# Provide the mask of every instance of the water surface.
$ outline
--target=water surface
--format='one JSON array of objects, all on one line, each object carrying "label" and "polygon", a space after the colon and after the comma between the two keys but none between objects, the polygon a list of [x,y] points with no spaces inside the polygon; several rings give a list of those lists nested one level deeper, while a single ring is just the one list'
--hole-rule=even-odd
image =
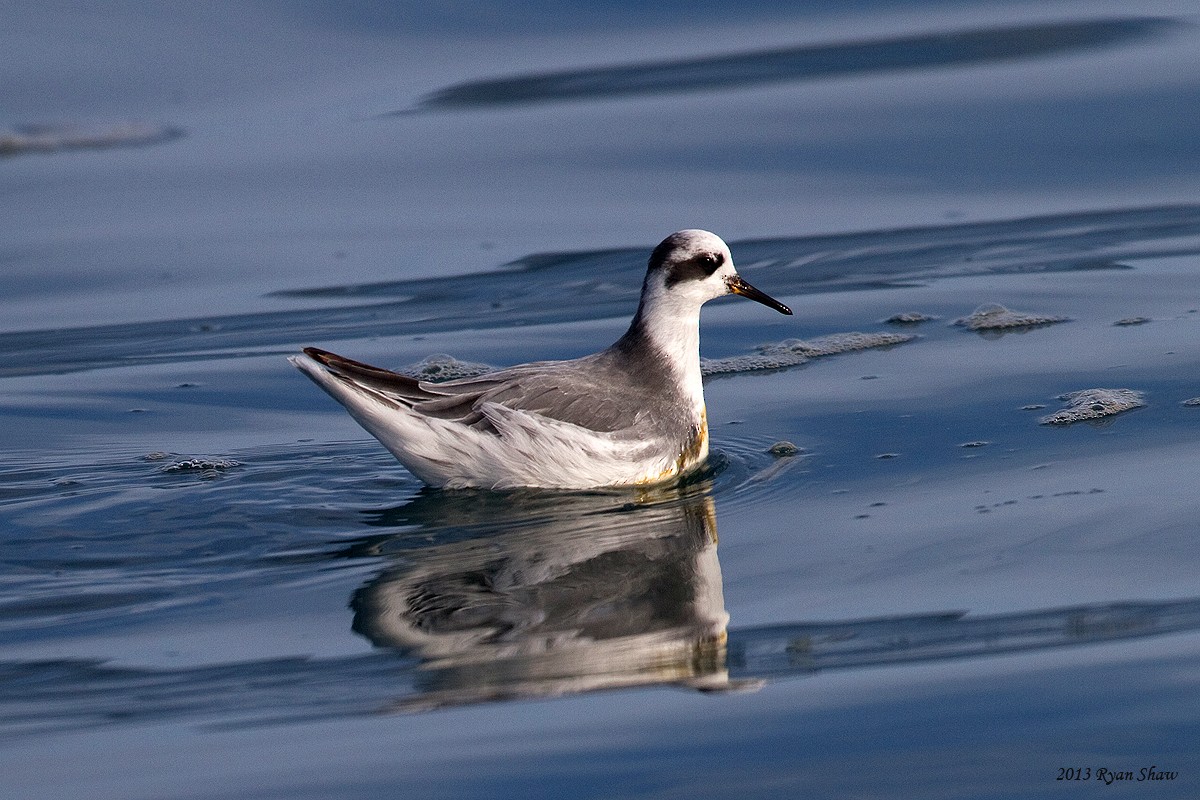
[{"label": "water surface", "polygon": [[[235,10],[162,10],[131,0],[96,10],[15,6],[1,36],[7,58],[0,192],[8,223],[0,247],[0,756],[8,790],[27,798],[894,796],[1045,797],[1063,767],[1176,770],[1178,777],[1135,789],[1179,798],[1196,795],[1200,589],[1196,538],[1200,376],[1200,176],[1196,20],[1190,4],[1022,3],[861,2],[784,10],[768,4],[386,10],[373,4],[247,4]],[[714,453],[710,470],[683,485],[645,492],[438,492],[425,489],[283,358],[308,344],[398,369],[440,352],[482,366],[583,355],[610,344],[629,323],[648,250],[669,231],[704,226],[726,237],[743,274],[797,312],[787,319],[735,299],[705,308],[702,354],[723,368],[705,384]],[[1144,406],[1067,426],[1038,424],[1089,388],[1136,391]],[[953,323],[987,304],[1063,322],[978,332]],[[1085,796],[1122,790],[1090,779],[1067,790]],[[763,370],[763,356],[787,350],[796,366]]]}]

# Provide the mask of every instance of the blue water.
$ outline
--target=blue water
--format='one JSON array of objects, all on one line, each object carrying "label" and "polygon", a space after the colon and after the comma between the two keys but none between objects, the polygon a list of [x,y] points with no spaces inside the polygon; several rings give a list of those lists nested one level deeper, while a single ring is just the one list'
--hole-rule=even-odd
[{"label": "blue water", "polygon": [[[94,7],[10,3],[0,30],[6,92],[0,135],[0,775],[17,798],[447,797],[1032,797],[1133,792],[1192,798],[1200,780],[1200,551],[1197,547],[1200,389],[1200,20],[1192,3],[1008,3],[631,4],[419,7],[370,3],[259,3],[186,9],[132,1]],[[709,471],[683,486],[643,493],[438,492],[425,489],[283,358],[308,344],[394,368],[440,353],[487,365],[583,355],[611,343],[628,325],[648,250],[673,229],[706,227],[727,238],[743,275],[796,310],[790,319],[732,299],[705,308],[702,353],[713,360],[752,357],[765,345],[851,333],[911,335],[907,343],[820,356],[790,369],[725,371],[705,384],[714,453]],[[1040,425],[1068,393],[1094,387],[1140,391],[1145,407],[1064,427]],[[1067,322],[980,334],[952,324],[987,302]],[[885,321],[905,311],[929,317],[917,325]],[[1088,770],[1087,780],[1056,781],[1065,768]],[[1174,779],[1136,782],[1149,767]],[[1100,770],[1134,776],[1105,786]]]}]

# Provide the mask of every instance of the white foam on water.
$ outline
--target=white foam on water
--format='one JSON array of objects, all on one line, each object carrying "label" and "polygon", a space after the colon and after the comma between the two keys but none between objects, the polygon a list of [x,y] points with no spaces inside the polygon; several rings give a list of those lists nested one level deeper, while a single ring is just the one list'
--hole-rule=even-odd
[{"label": "white foam on water", "polygon": [[187,459],[163,467],[162,471],[167,473],[182,472],[198,472],[221,471],[240,466],[240,462],[232,459]]},{"label": "white foam on water", "polygon": [[1011,310],[999,304],[985,304],[979,306],[969,315],[954,321],[954,325],[965,327],[973,331],[1005,330],[1009,329],[1053,324],[1069,321],[1067,316],[1045,315]]},{"label": "white foam on water", "polygon": [[1102,418],[1145,406],[1143,393],[1132,389],[1122,389],[1094,388],[1064,394],[1057,398],[1066,402],[1066,408],[1041,418],[1039,422],[1045,425],[1068,425],[1076,422]]},{"label": "white foam on water", "polygon": [[923,322],[932,321],[939,318],[935,315],[931,315],[920,312],[915,312],[911,311],[894,314],[883,321],[888,324],[903,325],[915,325]]},{"label": "white foam on water", "polygon": [[914,340],[917,336],[909,334],[848,332],[819,337],[809,340],[789,339],[756,347],[755,353],[718,359],[701,359],[701,370],[704,375],[728,374],[770,369],[778,369],[802,364],[812,359],[848,352],[892,346]]},{"label": "white foam on water", "polygon": [[414,364],[396,370],[401,374],[421,380],[437,383],[462,378],[472,377],[494,371],[495,367],[481,363],[462,361],[447,354],[433,354]]}]

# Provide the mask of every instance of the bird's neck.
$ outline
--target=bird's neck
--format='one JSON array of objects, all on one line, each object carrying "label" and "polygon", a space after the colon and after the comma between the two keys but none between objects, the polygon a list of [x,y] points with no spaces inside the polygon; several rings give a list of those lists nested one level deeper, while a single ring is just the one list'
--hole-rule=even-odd
[{"label": "bird's neck", "polygon": [[684,308],[673,304],[649,303],[642,302],[627,332],[617,344],[627,350],[637,348],[652,350],[672,373],[673,381],[679,386],[698,418],[703,414],[704,406],[699,351],[699,308]]}]

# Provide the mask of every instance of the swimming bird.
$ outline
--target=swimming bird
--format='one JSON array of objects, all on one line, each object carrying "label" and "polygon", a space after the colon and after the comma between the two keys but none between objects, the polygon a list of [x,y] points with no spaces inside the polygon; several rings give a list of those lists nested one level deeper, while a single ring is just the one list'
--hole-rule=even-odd
[{"label": "swimming bird", "polygon": [[747,283],[736,271],[728,246],[715,234],[701,230],[681,230],[665,238],[650,254],[637,311],[626,333],[606,350],[574,360],[534,362],[444,383],[430,383],[310,347],[288,360],[337,400],[417,478],[434,487],[502,489],[524,487],[572,489],[653,484],[679,477],[700,467],[708,457],[709,441],[699,354],[699,313],[705,302],[730,293],[747,297],[790,316],[791,309]]}]

